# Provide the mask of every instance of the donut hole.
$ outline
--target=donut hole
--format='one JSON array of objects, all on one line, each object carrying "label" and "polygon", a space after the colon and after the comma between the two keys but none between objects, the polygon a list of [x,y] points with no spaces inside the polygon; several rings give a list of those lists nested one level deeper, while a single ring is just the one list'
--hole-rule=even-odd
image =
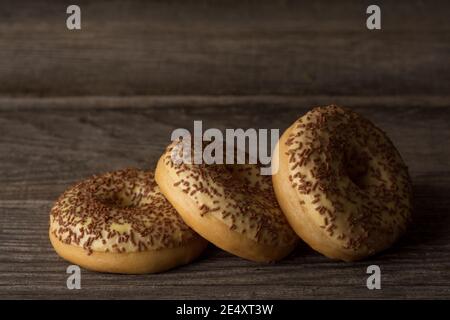
[{"label": "donut hole", "polygon": [[369,168],[369,158],[366,152],[359,152],[355,149],[351,149],[350,151],[346,153],[345,158],[344,165],[344,169],[351,182],[359,188],[364,190],[367,186],[367,182],[366,179]]},{"label": "donut hole", "polygon": [[126,208],[134,208],[142,206],[142,195],[141,195],[133,190],[129,190],[125,189],[120,191],[107,193],[108,194],[97,195],[97,199],[102,203],[106,205],[111,207]]}]

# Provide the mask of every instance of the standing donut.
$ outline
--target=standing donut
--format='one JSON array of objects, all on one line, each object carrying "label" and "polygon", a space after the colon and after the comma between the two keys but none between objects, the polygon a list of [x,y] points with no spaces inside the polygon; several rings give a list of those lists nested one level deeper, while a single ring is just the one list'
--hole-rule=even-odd
[{"label": "standing donut", "polygon": [[[272,187],[270,176],[261,176],[258,165],[244,164],[227,165],[223,164],[189,164],[172,160],[174,153],[183,142],[175,141],[166,150],[159,160],[155,173],[155,178],[162,192],[176,209],[188,225],[206,239],[226,251],[246,259],[264,262],[275,261],[281,259],[290,253],[298,243],[298,238],[287,222],[276,200]],[[183,152],[182,147],[178,150]]]},{"label": "standing donut", "polygon": [[89,269],[103,272],[133,274],[160,272],[187,263],[198,257],[208,242],[199,236],[183,222],[175,210],[160,192],[155,182],[153,173],[134,169],[125,169],[90,178],[68,189],[57,201],[51,210],[49,235],[53,247],[60,256],[69,261]]},{"label": "standing donut", "polygon": [[398,152],[385,133],[370,122],[353,111],[332,105],[314,109],[299,119],[286,130],[280,139],[274,151],[274,163],[278,163],[278,172],[274,172],[273,181],[276,196],[289,222],[299,236],[314,249],[331,258],[349,261],[361,259],[381,251],[391,246],[404,231],[410,218],[412,205],[411,184],[407,168]]}]

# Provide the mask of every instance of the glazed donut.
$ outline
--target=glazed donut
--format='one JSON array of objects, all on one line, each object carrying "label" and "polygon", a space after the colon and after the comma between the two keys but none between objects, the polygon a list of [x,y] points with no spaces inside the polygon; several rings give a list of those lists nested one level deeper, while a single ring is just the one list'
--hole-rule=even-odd
[{"label": "glazed donut", "polygon": [[358,260],[374,254],[390,247],[404,231],[409,221],[412,207],[411,184],[407,168],[398,152],[385,133],[370,122],[353,111],[332,105],[314,109],[299,119],[286,130],[280,139],[274,151],[273,161],[279,169],[273,175],[273,184],[277,199],[289,222],[299,236],[313,248],[328,257],[348,261]]},{"label": "glazed donut", "polygon": [[203,237],[222,249],[240,257],[254,261],[265,262],[278,260],[286,256],[293,250],[299,239],[288,224],[277,202],[272,188],[270,176],[260,176],[259,165],[189,164],[173,160],[172,153],[177,149],[182,153],[182,148],[173,148],[183,142],[179,140],[172,143],[161,157],[156,168],[155,177],[161,191],[177,210],[187,224]]},{"label": "glazed donut", "polygon": [[130,168],[93,177],[79,183],[65,191],[51,209],[49,235],[53,247],[62,258],[91,270],[113,273],[135,274],[160,272],[191,261],[201,254],[208,243],[186,225],[168,201],[164,198],[155,182],[153,173]]}]

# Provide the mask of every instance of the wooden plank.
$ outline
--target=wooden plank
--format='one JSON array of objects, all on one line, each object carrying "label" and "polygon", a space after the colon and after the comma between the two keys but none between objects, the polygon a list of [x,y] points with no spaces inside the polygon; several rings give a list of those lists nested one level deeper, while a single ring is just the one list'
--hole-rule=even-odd
[{"label": "wooden plank", "polygon": [[202,96],[195,95],[183,96],[109,96],[42,97],[38,98],[25,96],[15,97],[0,97],[0,110],[4,111],[23,110],[35,110],[43,107],[47,110],[54,109],[76,110],[99,109],[122,109],[127,108],[140,109],[174,107],[193,108],[214,106],[216,108],[226,108],[232,106],[236,108],[245,108],[249,106],[258,107],[282,106],[286,108],[293,108],[318,106],[332,103],[342,105],[360,107],[381,107],[385,108],[400,107],[449,107],[450,95],[419,95],[390,95],[362,96],[320,95],[284,96],[276,95]]},{"label": "wooden plank", "polygon": [[[139,166],[149,168],[153,166],[169,140],[170,134],[175,128],[182,127],[191,128],[194,120],[204,120],[204,127],[232,128],[236,127],[275,128],[285,128],[312,105],[306,99],[294,101],[289,97],[285,103],[281,98],[269,104],[263,96],[252,100],[234,98],[229,101],[218,98],[197,98],[197,107],[191,109],[192,101],[186,100],[184,105],[180,100],[171,98],[147,99],[136,107],[125,103],[134,101],[130,98],[114,104],[113,108],[101,107],[82,108],[83,100],[92,102],[92,98],[76,99],[47,100],[48,108],[44,107],[42,102],[28,101],[29,109],[21,98],[19,103],[10,102],[16,106],[21,103],[20,113],[6,104],[1,107],[0,130],[3,151],[0,155],[3,169],[2,178],[6,187],[0,191],[3,198],[16,198],[53,199],[69,183],[91,174],[127,166]],[[382,108],[389,100],[370,97],[364,99],[348,100],[345,105],[355,107],[377,123],[381,123],[396,144],[412,170],[418,173],[447,171],[449,155],[448,148],[435,147],[436,141],[450,141],[448,110],[441,99],[437,99],[437,106],[433,106],[433,97],[427,101],[425,97],[413,104],[409,98],[403,105],[394,98],[396,105]],[[317,98],[316,102],[329,103],[337,101],[332,98]],[[418,150],[417,141],[421,141],[423,145]],[[58,177],[58,181],[48,181],[53,177]],[[95,104],[100,104],[104,100],[100,99]],[[4,99],[4,103],[15,100]],[[377,112],[388,109],[384,114]],[[428,120],[430,111],[433,117]],[[441,137],[436,139],[437,131]],[[33,105],[41,106],[37,110]],[[42,183],[48,184],[44,189]]]},{"label": "wooden plank", "polygon": [[[197,262],[163,274],[139,276],[109,275],[83,271],[83,290],[76,292],[67,290],[65,286],[67,263],[58,258],[51,248],[46,234],[48,210],[52,204],[48,201],[14,201],[2,202],[0,207],[3,229],[1,237],[0,270],[0,283],[4,290],[0,293],[1,297],[32,297],[37,298],[66,297],[79,297],[102,298],[110,297],[131,298],[309,298],[331,297],[352,298],[376,297],[381,298],[428,298],[449,297],[449,244],[447,208],[450,203],[446,197],[434,195],[420,189],[415,192],[419,203],[415,221],[406,237],[391,250],[370,260],[351,264],[330,261],[302,245],[289,257],[278,264],[264,265],[246,261],[212,248]],[[365,287],[365,268],[371,264],[379,264],[383,271],[383,290],[379,292],[368,291]]]},{"label": "wooden plank", "polygon": [[[348,105],[368,117],[388,133],[408,164],[414,184],[415,204],[414,220],[407,234],[390,250],[368,260],[354,263],[334,262],[314,252],[303,244],[289,257],[279,263],[266,265],[250,262],[230,255],[211,246],[198,261],[162,274],[135,276],[101,274],[82,270],[82,290],[67,290],[65,269],[69,265],[55,254],[47,238],[48,216],[52,203],[60,193],[72,183],[91,174],[128,166],[152,168],[169,140],[171,130],[180,127],[191,128],[193,120],[204,120],[204,127],[233,128],[285,128],[308,109],[308,105],[293,106],[292,98],[269,104],[255,98],[251,104],[241,103],[235,98],[231,102],[217,98],[196,98],[205,103],[193,108],[174,98],[141,99],[137,106],[115,103],[110,106],[101,106],[101,98],[95,99],[96,106],[76,108],[84,99],[47,100],[47,107],[42,101],[24,100],[17,102],[2,100],[0,113],[0,298],[235,298],[284,298],[289,299],[314,298],[450,298],[450,217],[448,213],[450,186],[450,151],[447,147],[450,136],[450,103],[445,106],[442,99],[426,98],[410,106],[411,99],[406,98],[403,106],[396,97],[393,105],[386,105],[388,98],[349,99]],[[382,271],[382,290],[368,290],[365,286],[367,265],[379,264]]]},{"label": "wooden plank", "polygon": [[450,50],[450,27],[448,23],[449,1],[379,1],[382,11],[382,31],[368,31],[365,26],[366,15],[365,11],[370,2],[358,1],[231,1],[218,3],[214,1],[77,1],[82,9],[82,31],[67,31],[65,24],[65,4],[57,0],[27,1],[2,1],[0,8],[0,95],[64,96],[73,95],[238,95],[242,94],[329,95],[446,94],[450,85],[450,67],[447,62]]}]

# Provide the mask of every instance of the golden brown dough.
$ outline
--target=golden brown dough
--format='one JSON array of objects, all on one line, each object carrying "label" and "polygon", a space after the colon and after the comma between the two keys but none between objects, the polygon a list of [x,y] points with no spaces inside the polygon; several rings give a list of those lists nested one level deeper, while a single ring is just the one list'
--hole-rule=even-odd
[{"label": "golden brown dough", "polygon": [[299,119],[286,130],[279,141],[274,153],[274,163],[278,163],[279,169],[273,176],[274,189],[279,203],[289,222],[299,236],[313,248],[328,257],[348,261],[360,259],[374,254],[391,246],[404,231],[410,218],[411,210],[411,185],[407,168],[398,152],[384,132],[362,117],[347,109],[332,105],[314,109]]},{"label": "golden brown dough", "polygon": [[297,243],[298,239],[286,220],[275,198],[272,187],[270,176],[261,176],[257,165],[188,164],[172,162],[172,153],[176,144],[182,142],[174,141],[159,160],[155,174],[156,180],[162,192],[176,209],[188,225],[206,239],[223,249],[238,256],[255,261],[273,261],[281,259],[291,252]]},{"label": "golden brown dough", "polygon": [[208,243],[186,225],[175,210],[160,192],[151,172],[134,169],[125,169],[90,178],[68,189],[57,201],[51,211],[49,235],[52,244],[58,254],[65,259],[88,269],[105,272],[120,273],[147,273],[160,272],[191,261],[201,254]]}]

